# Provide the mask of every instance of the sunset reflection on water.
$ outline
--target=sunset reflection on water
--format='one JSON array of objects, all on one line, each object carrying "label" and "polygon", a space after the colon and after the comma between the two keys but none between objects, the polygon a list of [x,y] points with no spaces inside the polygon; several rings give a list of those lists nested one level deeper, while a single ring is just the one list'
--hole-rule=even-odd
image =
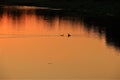
[{"label": "sunset reflection on water", "polygon": [[[101,36],[96,32],[95,34],[94,29],[86,30],[84,22],[80,21],[77,20],[71,17],[63,17],[56,15],[54,17],[50,15],[37,15],[33,8],[32,10],[28,10],[27,9],[23,10],[13,9],[14,10],[5,9],[0,19],[0,78],[3,79],[120,79],[120,68],[119,70],[120,64],[120,60],[119,51],[118,51],[113,47],[108,47],[106,43],[106,34],[103,33]],[[68,38],[68,33],[72,35]],[[64,36],[60,36],[63,35],[64,33]]]}]

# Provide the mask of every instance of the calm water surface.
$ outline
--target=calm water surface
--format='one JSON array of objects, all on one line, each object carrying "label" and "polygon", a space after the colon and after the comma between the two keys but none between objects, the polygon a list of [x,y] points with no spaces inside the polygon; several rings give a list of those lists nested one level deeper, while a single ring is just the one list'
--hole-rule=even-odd
[{"label": "calm water surface", "polygon": [[[114,45],[111,45],[107,44],[107,39],[106,35],[107,35],[104,30],[99,31],[99,29],[94,29],[94,25],[91,25],[91,27],[87,28],[88,25],[84,23],[85,22],[80,19],[75,17],[63,15],[63,14],[59,15],[53,11],[57,12],[59,10],[52,10],[47,8],[32,7],[28,7],[24,6],[24,7],[15,6],[11,7],[4,6],[0,8],[0,76],[1,80],[50,80],[48,79],[55,80],[109,80],[119,80],[120,78],[120,58],[119,54],[120,54],[118,47],[117,50]],[[72,35],[73,36],[68,37],[68,33]]]}]

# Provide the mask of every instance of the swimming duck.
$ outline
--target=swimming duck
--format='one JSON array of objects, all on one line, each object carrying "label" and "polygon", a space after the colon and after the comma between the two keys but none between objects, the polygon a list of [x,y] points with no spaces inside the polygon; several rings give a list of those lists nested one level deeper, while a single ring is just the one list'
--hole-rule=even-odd
[{"label": "swimming duck", "polygon": [[68,37],[70,37],[72,35],[68,33]]}]

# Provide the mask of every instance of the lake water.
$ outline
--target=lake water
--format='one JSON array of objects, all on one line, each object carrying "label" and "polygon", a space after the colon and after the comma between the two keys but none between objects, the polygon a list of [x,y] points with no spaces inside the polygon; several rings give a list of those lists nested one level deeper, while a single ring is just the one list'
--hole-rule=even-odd
[{"label": "lake water", "polygon": [[[104,23],[100,22],[101,18],[99,20],[96,18],[87,17],[84,18],[75,14],[58,9],[44,8],[38,7],[16,6],[1,6],[0,11],[0,80],[119,80],[120,78],[120,57],[119,34],[117,35],[118,37],[116,38],[114,33],[118,29],[114,29],[113,30],[112,25],[107,25],[107,21],[108,20],[104,19]],[[69,33],[72,36],[68,36]],[[107,27],[110,26],[110,28]]]}]

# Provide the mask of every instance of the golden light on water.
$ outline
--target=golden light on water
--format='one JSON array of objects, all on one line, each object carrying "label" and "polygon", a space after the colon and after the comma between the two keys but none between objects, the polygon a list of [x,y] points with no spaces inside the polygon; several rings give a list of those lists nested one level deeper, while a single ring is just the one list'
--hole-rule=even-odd
[{"label": "golden light on water", "polygon": [[[4,13],[4,14],[0,20],[0,72],[0,78],[3,79],[119,79],[120,71],[119,66],[120,68],[120,56],[116,55],[120,53],[115,50],[116,49],[111,49],[107,47],[105,41],[105,37],[101,38],[101,39],[95,36],[98,36],[93,33],[90,34],[85,31],[84,28],[85,25],[81,22],[79,22],[75,23],[68,20],[61,19],[57,17],[56,16],[54,20],[46,20],[44,16],[40,16],[39,19],[35,14],[29,15],[25,13],[21,15],[20,19],[15,20],[10,16]],[[66,36],[69,32],[72,36],[70,37]],[[64,37],[59,35],[64,34]]]}]

